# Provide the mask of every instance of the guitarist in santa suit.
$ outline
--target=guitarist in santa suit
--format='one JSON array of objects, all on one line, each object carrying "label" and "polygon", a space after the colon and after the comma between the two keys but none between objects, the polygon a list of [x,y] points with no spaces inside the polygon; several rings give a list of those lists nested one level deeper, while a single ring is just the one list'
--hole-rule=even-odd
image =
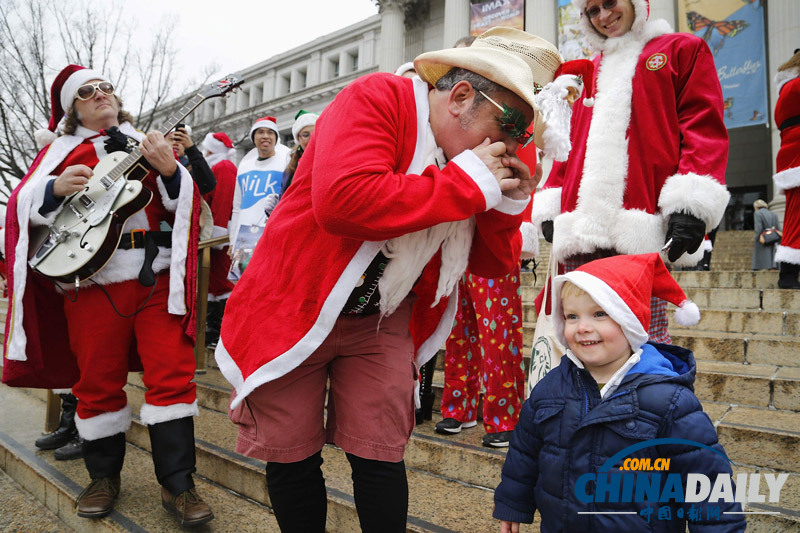
[{"label": "guitarist in santa suit", "polygon": [[[171,146],[157,130],[144,135],[133,128],[110,81],[100,73],[71,64],[58,74],[51,88],[51,117],[48,129],[54,133],[63,117],[63,133],[42,150],[9,201],[7,217],[11,307],[7,323],[3,381],[11,385],[58,388],[71,386],[78,399],[76,425],[83,440],[83,457],[92,481],[77,501],[78,516],[97,518],[110,514],[120,490],[120,477],[125,451],[125,432],[131,425],[131,411],[124,391],[131,354],[140,361],[147,390],[139,418],[149,429],[153,460],[164,506],[183,525],[198,525],[213,519],[213,512],[194,489],[195,453],[193,417],[198,415],[194,377],[195,296],[199,194],[187,170],[175,160]],[[29,228],[51,224],[61,209],[67,208],[65,198],[84,189],[97,162],[111,152],[130,149],[134,139],[151,170],[142,182],[154,195],[148,206],[128,218],[118,247],[104,268],[76,287],[60,286],[32,271],[25,260],[30,250]]]}]

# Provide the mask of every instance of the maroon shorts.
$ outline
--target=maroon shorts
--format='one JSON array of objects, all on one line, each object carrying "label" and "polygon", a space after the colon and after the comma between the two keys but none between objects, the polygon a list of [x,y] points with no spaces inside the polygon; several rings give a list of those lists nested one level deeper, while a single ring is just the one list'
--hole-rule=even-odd
[{"label": "maroon shorts", "polygon": [[[414,425],[414,403],[413,396],[416,380],[413,342],[408,329],[414,298],[409,296],[392,315],[380,319],[380,315],[356,316],[340,315],[326,341],[299,366],[287,374],[255,389],[230,414],[231,419],[240,426],[236,451],[261,460],[284,463],[300,461],[319,451],[327,441],[361,458],[393,462],[401,461]],[[326,389],[328,382],[327,403],[327,420],[325,419]]]}]

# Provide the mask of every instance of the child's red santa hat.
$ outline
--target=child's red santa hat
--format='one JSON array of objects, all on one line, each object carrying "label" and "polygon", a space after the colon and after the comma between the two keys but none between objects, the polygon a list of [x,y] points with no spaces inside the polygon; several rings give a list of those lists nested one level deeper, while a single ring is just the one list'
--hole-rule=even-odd
[{"label": "child's red santa hat", "polygon": [[47,129],[40,129],[33,133],[38,147],[42,148],[56,139],[56,129],[66,113],[73,105],[78,88],[92,80],[110,81],[107,77],[96,71],[74,64],[70,64],[59,72],[51,86],[50,96],[51,114]]},{"label": "child's red santa hat", "polygon": [[272,116],[267,116],[257,119],[256,121],[252,126],[249,133],[249,136],[252,142],[254,139],[254,134],[257,129],[262,128],[266,128],[270,129],[275,132],[280,140],[280,134],[277,125],[277,119]]},{"label": "child's red santa hat", "polygon": [[571,272],[556,277],[553,283],[553,323],[559,339],[566,347],[563,311],[560,294],[564,282],[569,281],[587,293],[621,328],[634,351],[647,342],[651,316],[650,303],[652,295],[679,306],[674,317],[676,322],[683,326],[693,326],[700,321],[700,313],[696,304],[688,300],[684,292],[668,271],[662,259],[658,253],[635,255],[621,255],[592,261]]}]

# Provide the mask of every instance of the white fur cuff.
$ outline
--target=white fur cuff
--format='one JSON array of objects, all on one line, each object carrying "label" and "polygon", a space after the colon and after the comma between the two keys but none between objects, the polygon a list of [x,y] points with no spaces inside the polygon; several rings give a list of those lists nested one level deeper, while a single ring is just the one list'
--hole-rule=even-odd
[{"label": "white fur cuff", "polygon": [[126,432],[130,427],[131,423],[131,410],[128,404],[122,409],[115,412],[108,412],[86,419],[82,419],[78,416],[75,417],[76,425],[80,436],[86,440],[96,440],[107,437]]},{"label": "white fur cuff", "polygon": [[[163,182],[163,176],[160,176],[156,179],[159,192],[162,198],[162,203],[167,210],[174,213],[178,207],[179,197],[174,199],[170,198]],[[188,171],[178,162],[178,166],[180,170],[180,180],[192,180],[191,176]]]},{"label": "white fur cuff", "polygon": [[33,225],[42,226],[52,224],[64,205],[63,203],[57,208],[43,216],[39,213],[39,209],[44,203],[47,186],[50,180],[56,178],[56,176],[47,176],[40,180],[34,185],[33,194],[32,207],[30,215],[30,219]]},{"label": "white fur cuff", "polygon": [[534,196],[531,216],[531,220],[538,230],[541,230],[541,225],[544,220],[554,220],[561,212],[561,187],[545,188],[536,192]]},{"label": "white fur cuff", "polygon": [[787,263],[791,264],[800,265],[800,249],[793,248],[786,246],[782,245],[778,245],[776,249],[775,257],[774,259],[776,263]]},{"label": "white fur cuff", "polygon": [[466,150],[451,160],[451,162],[457,165],[473,179],[480,189],[484,196],[486,204],[486,211],[496,207],[501,202],[502,194],[497,180],[485,164],[470,150]]},{"label": "white fur cuff", "polygon": [[676,174],[667,179],[661,191],[658,203],[659,207],[666,218],[673,213],[680,212],[692,215],[706,223],[706,231],[710,231],[718,225],[721,220],[729,201],[730,195],[726,187],[710,176],[690,173],[688,174]]},{"label": "white fur cuff", "polygon": [[789,168],[777,173],[772,177],[776,188],[776,194],[784,194],[786,190],[788,190],[800,186],[800,167],[796,167],[792,168]]},{"label": "white fur cuff", "polygon": [[501,201],[494,209],[502,213],[509,215],[518,215],[524,212],[530,200],[530,196],[522,200],[513,199],[504,195],[503,194]]},{"label": "white fur cuff", "polygon": [[142,405],[140,412],[140,419],[143,424],[150,425],[179,419],[187,417],[200,415],[196,399],[192,404],[181,403],[164,406],[157,406],[146,403]]}]

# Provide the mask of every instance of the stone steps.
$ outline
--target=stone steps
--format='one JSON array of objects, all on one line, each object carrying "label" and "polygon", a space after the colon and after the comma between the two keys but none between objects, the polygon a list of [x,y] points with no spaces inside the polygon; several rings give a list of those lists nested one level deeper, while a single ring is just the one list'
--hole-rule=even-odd
[{"label": "stone steps", "polygon": [[[16,389],[1,385],[0,400],[4,408],[4,415],[0,421],[0,468],[11,476],[64,523],[71,530],[85,532],[137,532],[144,531],[177,532],[184,531],[161,507],[159,486],[155,478],[151,458],[145,450],[133,444],[127,446],[120,496],[113,512],[103,519],[85,519],[77,516],[74,509],[78,495],[90,480],[82,461],[55,461],[52,452],[37,450],[32,442],[39,436],[45,407],[40,390],[27,395],[24,389]],[[277,524],[274,517],[266,507],[205,478],[201,473],[196,479],[198,490],[213,507],[216,517],[203,531],[278,531]],[[33,531],[30,523],[26,521],[24,530]]]}]

